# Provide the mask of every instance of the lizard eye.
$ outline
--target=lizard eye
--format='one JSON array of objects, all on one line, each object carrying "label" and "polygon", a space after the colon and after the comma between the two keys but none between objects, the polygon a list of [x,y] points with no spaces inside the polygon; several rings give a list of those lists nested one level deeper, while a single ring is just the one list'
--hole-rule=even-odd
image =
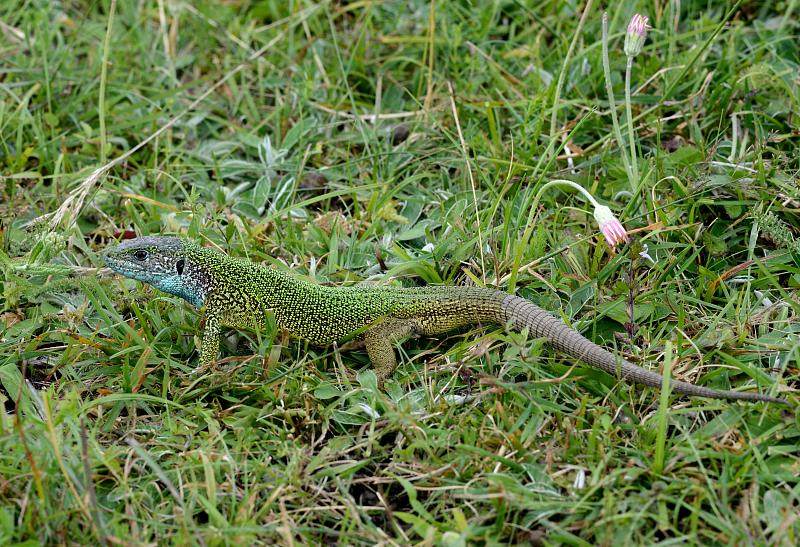
[{"label": "lizard eye", "polygon": [[138,250],[133,253],[133,257],[137,260],[142,261],[146,260],[148,255],[147,251],[143,250]]},{"label": "lizard eye", "polygon": [[176,265],[176,269],[178,276],[182,275],[184,269],[185,263],[184,259],[181,259],[177,261]]}]

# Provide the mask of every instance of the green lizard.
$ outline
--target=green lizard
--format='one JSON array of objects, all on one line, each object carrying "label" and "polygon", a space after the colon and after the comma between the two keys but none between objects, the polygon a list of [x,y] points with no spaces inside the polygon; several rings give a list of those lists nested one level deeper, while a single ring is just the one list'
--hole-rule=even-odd
[{"label": "green lizard", "polygon": [[[614,355],[590,341],[559,319],[525,299],[495,290],[475,287],[436,287],[414,288],[377,287],[328,287],[309,282],[280,271],[235,258],[189,241],[173,237],[139,237],[108,248],[103,259],[111,269],[127,277],[147,283],[162,291],[179,296],[198,308],[205,307],[206,318],[201,347],[201,368],[213,364],[218,356],[222,326],[257,329],[263,327],[268,313],[273,313],[277,325],[316,345],[327,345],[360,333],[380,384],[394,371],[396,360],[393,345],[414,334],[437,335],[469,324],[488,323],[507,325],[516,330],[528,329],[531,336],[546,338],[555,348],[608,373],[639,384],[661,388],[662,377]],[[786,400],[756,393],[715,390],[680,381],[671,381],[671,390],[683,394],[715,398],[770,402],[787,404]]]}]

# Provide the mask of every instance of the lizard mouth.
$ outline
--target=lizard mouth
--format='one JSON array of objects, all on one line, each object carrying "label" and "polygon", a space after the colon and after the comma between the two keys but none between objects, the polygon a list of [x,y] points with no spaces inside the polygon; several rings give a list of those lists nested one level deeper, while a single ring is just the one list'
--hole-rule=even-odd
[{"label": "lizard mouth", "polygon": [[142,265],[136,263],[132,261],[116,257],[107,252],[103,254],[102,258],[107,267],[118,273],[127,277],[131,277],[138,280],[142,280],[142,276],[146,273],[146,268]]}]

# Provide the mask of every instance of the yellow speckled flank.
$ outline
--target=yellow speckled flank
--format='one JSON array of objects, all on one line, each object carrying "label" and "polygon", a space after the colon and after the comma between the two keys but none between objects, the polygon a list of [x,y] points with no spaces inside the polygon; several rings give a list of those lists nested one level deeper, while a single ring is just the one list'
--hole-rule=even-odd
[{"label": "yellow speckled flank", "polygon": [[[273,313],[277,324],[295,335],[317,345],[324,345],[356,335],[363,335],[367,351],[381,383],[397,365],[393,345],[411,334],[436,335],[466,325],[484,323],[503,324],[520,331],[527,329],[530,336],[546,338],[555,348],[620,378],[656,388],[662,387],[662,376],[615,356],[586,338],[559,319],[524,299],[491,289],[471,287],[436,287],[416,288],[326,287],[173,237],[141,237],[107,249],[104,258],[109,267],[125,276],[148,283],[161,290],[181,297],[197,307],[206,306],[206,322],[201,351],[201,366],[211,365],[218,357],[221,327],[262,328],[269,311]],[[671,381],[671,389],[679,393],[705,397],[786,403],[781,399],[755,393],[714,390],[679,381]]]}]

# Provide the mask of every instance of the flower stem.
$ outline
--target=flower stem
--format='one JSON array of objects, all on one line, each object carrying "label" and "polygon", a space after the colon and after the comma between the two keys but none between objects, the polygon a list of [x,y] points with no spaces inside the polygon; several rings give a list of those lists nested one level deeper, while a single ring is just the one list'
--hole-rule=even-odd
[{"label": "flower stem", "polygon": [[635,194],[639,181],[638,164],[638,158],[634,136],[633,121],[631,103],[630,83],[633,59],[633,56],[627,56],[625,80],[625,101],[628,132],[632,173],[633,178],[631,186]]},{"label": "flower stem", "polygon": [[531,211],[535,211],[543,194],[546,189],[556,186],[568,186],[578,191],[583,194],[593,207],[597,207],[600,205],[592,195],[582,186],[572,181],[561,179],[554,179],[545,184],[540,188],[535,196],[532,204]]},{"label": "flower stem", "polygon": [[532,202],[525,230],[518,242],[515,249],[514,258],[512,269],[509,279],[508,290],[509,294],[513,294],[516,285],[516,281],[521,260],[522,252],[527,245],[531,235],[534,225],[534,221],[539,202],[546,189],[556,186],[568,186],[582,193],[595,208],[601,206],[592,195],[584,188],[580,185],[572,181],[561,179],[556,179],[546,183],[537,191]]},{"label": "flower stem", "polygon": [[604,13],[602,19],[602,54],[604,71],[610,111],[612,118],[612,124],[617,141],[632,191],[636,193],[636,183],[634,179],[631,164],[626,152],[625,146],[616,112],[616,104],[613,91],[608,51],[608,18],[607,13]]}]

